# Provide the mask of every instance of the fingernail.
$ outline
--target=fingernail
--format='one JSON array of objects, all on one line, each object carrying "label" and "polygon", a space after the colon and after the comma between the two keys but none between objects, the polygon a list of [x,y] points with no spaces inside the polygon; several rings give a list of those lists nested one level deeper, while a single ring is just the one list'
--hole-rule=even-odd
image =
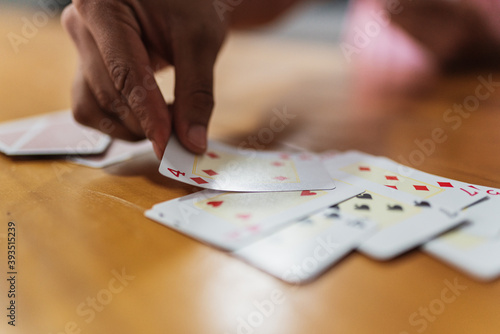
[{"label": "fingernail", "polygon": [[194,124],[196,125],[193,125],[189,128],[187,136],[188,136],[188,140],[194,145],[201,149],[205,149],[207,144],[206,145],[206,141],[207,131],[205,126],[198,124]]}]

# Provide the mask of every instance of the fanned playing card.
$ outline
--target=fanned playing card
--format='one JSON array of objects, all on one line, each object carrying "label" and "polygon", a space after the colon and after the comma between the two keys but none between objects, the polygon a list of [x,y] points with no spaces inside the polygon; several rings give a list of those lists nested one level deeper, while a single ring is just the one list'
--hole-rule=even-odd
[{"label": "fanned playing card", "polygon": [[209,141],[208,148],[204,155],[194,155],[183,148],[174,136],[169,141],[160,166],[160,173],[170,178],[186,183],[204,188],[223,191],[257,192],[272,191],[325,190],[335,188],[335,184],[324,167],[320,157],[310,153],[293,154],[276,152],[266,152],[234,148],[214,141]]},{"label": "fanned playing card", "polygon": [[[380,230],[361,244],[359,250],[377,259],[384,260],[392,258],[418,246],[464,221],[463,217],[457,213],[451,214],[437,205],[433,204],[430,197],[419,196],[411,191],[406,192],[391,186],[392,177],[401,180],[400,176],[379,166],[375,157],[354,152],[336,155],[324,161],[333,178],[340,180],[337,184],[344,182],[366,189],[366,192],[337,205],[341,212],[346,212],[356,217],[365,218],[377,222]],[[413,179],[414,184],[419,186],[424,184]],[[369,177],[360,173],[370,173]]]},{"label": "fanned playing card", "polygon": [[360,251],[380,260],[387,260],[395,257],[420,245],[438,235],[464,222],[465,218],[458,214],[452,217],[442,210],[433,209],[425,204],[416,205],[397,200],[397,194],[388,192],[383,194],[368,191],[342,203],[337,206],[341,212],[345,212],[359,218],[365,218],[377,223],[380,230],[362,243],[359,248]]},{"label": "fanned playing card", "polygon": [[357,184],[362,183],[373,186],[380,189],[382,187],[398,190],[400,198],[409,201],[425,201],[433,204],[434,206],[446,209],[451,213],[455,213],[487,196],[485,193],[471,188],[461,182],[429,174],[398,164],[391,160],[384,158],[371,156],[360,152],[351,151],[336,156],[331,159],[326,159],[325,164],[329,170],[337,170],[344,173],[344,177]]},{"label": "fanned playing card", "polygon": [[94,168],[102,168],[126,161],[149,152],[153,152],[151,144],[148,140],[144,140],[137,142],[130,142],[114,138],[111,144],[105,152],[98,155],[84,156],[69,156],[68,160],[74,163]]},{"label": "fanned playing card", "polygon": [[236,192],[223,192],[206,190],[177,199],[158,204],[145,213],[147,217],[199,240],[216,246],[223,249],[234,251],[302,217],[361,193],[363,190],[356,187],[341,184],[336,190],[326,190],[283,192],[246,193]]},{"label": "fanned playing card", "polygon": [[0,124],[0,150],[7,155],[66,155],[70,154],[79,155],[97,154],[102,152],[107,148],[111,141],[110,137],[97,131],[78,124],[73,118],[70,111],[60,111],[7,122]]},{"label": "fanned playing card", "polygon": [[[433,240],[425,244],[423,249],[430,254],[473,276],[482,280],[491,280],[500,276],[500,198],[493,197],[475,204],[464,210],[468,223]],[[496,189],[487,189],[491,195],[499,191]]]},{"label": "fanned playing card", "polygon": [[328,208],[293,223],[280,230],[245,247],[235,252],[234,255],[271,274],[290,283],[300,283],[312,280],[354,250],[364,240],[376,231],[376,224],[371,221],[352,217],[346,213],[340,213],[338,209]]},{"label": "fanned playing card", "polygon": [[399,173],[404,175],[402,180],[394,181],[390,184],[400,191],[413,193],[424,199],[427,199],[436,205],[446,208],[452,211],[459,211],[487,197],[488,193],[494,190],[484,188],[484,192],[478,186],[472,185],[459,181],[423,172],[397,163],[387,158],[379,157],[380,166],[394,173]]}]

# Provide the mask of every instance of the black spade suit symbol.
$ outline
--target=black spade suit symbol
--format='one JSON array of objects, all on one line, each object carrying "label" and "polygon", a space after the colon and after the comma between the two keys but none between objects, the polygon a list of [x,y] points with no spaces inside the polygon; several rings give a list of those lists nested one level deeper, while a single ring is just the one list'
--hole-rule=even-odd
[{"label": "black spade suit symbol", "polygon": [[403,211],[403,210],[402,206],[398,205],[387,205],[387,210],[392,211]]},{"label": "black spade suit symbol", "polygon": [[371,200],[373,199],[371,194],[367,193],[365,193],[355,196],[360,199],[366,199]]},{"label": "black spade suit symbol", "polygon": [[420,207],[431,207],[430,203],[425,201],[421,201],[419,202],[415,201],[415,206]]},{"label": "black spade suit symbol", "polygon": [[332,212],[327,212],[326,214],[325,212],[325,217],[330,218],[340,218],[340,215],[338,213]]}]

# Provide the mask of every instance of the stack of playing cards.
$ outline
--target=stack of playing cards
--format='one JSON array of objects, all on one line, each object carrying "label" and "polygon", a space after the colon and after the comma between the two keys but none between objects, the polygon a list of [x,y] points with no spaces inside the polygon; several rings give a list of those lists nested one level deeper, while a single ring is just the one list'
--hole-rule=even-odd
[{"label": "stack of playing cards", "polygon": [[[500,202],[500,190],[461,182],[432,175],[396,163],[388,159],[357,152],[330,152],[320,155],[311,153],[261,152],[230,147],[210,140],[206,154],[197,156],[187,152],[175,138],[170,138],[159,170],[165,176],[206,189],[187,196],[158,204],[146,212],[146,216],[178,231],[228,252],[281,279],[295,283],[311,280],[356,249],[377,260],[389,260],[419,246],[426,252],[480,279],[488,280],[500,277]],[[115,140],[99,132],[77,124],[69,111],[61,111],[0,124],[0,151],[7,155],[20,156],[60,155],[72,162],[96,168],[101,168],[153,151],[148,141],[133,143]]]},{"label": "stack of playing cards", "polygon": [[500,206],[497,198],[499,191],[431,175],[396,163],[383,157],[376,157],[355,151],[332,154],[261,152],[234,148],[210,141],[207,152],[202,157],[187,153],[173,137],[167,147],[159,170],[165,176],[207,189],[187,196],[158,204],[146,212],[146,216],[178,231],[228,252],[275,276],[292,283],[304,282],[316,277],[355,249],[377,260],[388,260],[422,245],[424,250],[480,279],[492,279],[500,275],[500,261],[495,254],[500,251]]},{"label": "stack of playing cards", "polygon": [[0,152],[10,156],[63,156],[72,162],[96,168],[101,168],[127,160],[138,155],[153,151],[148,141],[132,143],[114,139],[100,132],[81,125],[75,122],[69,110],[65,110],[7,122],[0,124]]}]

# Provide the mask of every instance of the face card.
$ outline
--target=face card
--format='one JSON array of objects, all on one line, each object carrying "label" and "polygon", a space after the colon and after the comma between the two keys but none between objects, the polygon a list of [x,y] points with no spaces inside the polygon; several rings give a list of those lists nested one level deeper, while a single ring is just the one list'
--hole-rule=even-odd
[{"label": "face card", "polygon": [[102,153],[107,148],[111,141],[110,137],[95,130],[83,126],[74,121],[70,111],[60,111],[3,123],[0,126],[0,149],[7,155],[61,155],[74,154],[81,155]]},{"label": "face card", "polygon": [[468,220],[468,223],[433,240],[427,243],[423,246],[423,250],[432,255],[444,261],[478,279],[485,280],[491,280],[500,276],[500,198],[490,198],[464,210],[464,213]]},{"label": "face card", "polygon": [[288,226],[233,253],[236,256],[276,277],[291,283],[301,283],[312,280],[344,257],[353,250],[365,239],[377,229],[374,222],[354,218],[346,214],[342,214],[333,208],[328,208],[295,222]]},{"label": "face card", "polygon": [[240,191],[244,192],[271,191],[321,190],[334,189],[335,185],[318,156],[310,153],[293,154],[274,152],[258,152],[253,150],[239,149],[221,144],[210,140],[207,151],[204,155],[194,155],[183,148],[174,136],[169,141],[160,166],[160,173],[170,178],[186,183],[204,188],[223,191]]},{"label": "face card", "polygon": [[380,186],[398,190],[400,197],[408,200],[412,198],[416,201],[423,200],[443,209],[447,209],[451,213],[455,213],[487,196],[486,194],[474,189],[467,187],[464,183],[446,178],[436,176],[403,166],[385,158],[375,157],[365,154],[353,151],[341,155],[342,158],[334,158],[324,161],[329,170],[337,170],[346,174],[353,183],[375,184]]},{"label": "face card", "polygon": [[130,142],[114,138],[107,150],[103,153],[99,155],[85,156],[80,157],[76,156],[72,156],[68,157],[68,160],[74,163],[94,168],[102,168],[132,159],[132,158],[151,152],[153,152],[151,144],[148,140],[144,140],[137,142]]},{"label": "face card", "polygon": [[228,193],[206,190],[177,199],[155,205],[152,209],[146,212],[146,216],[165,225],[204,242],[211,244],[223,249],[233,251],[246,245],[292,222],[309,214],[356,195],[363,191],[359,188],[341,184],[337,189],[329,191],[316,190],[312,191],[248,193],[233,192]]}]

